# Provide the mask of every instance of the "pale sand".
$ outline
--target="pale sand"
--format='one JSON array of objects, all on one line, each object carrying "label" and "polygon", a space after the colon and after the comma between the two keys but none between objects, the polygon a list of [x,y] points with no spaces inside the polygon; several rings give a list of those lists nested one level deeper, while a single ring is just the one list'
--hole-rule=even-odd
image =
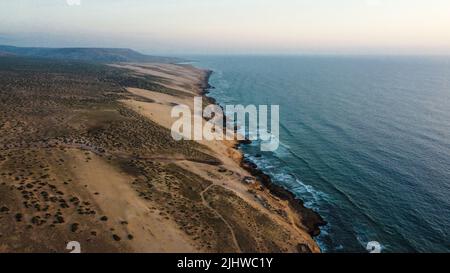
[{"label": "pale sand", "polygon": [[[305,243],[310,246],[313,252],[320,252],[319,248],[315,242],[305,230],[300,221],[298,213],[292,210],[286,202],[274,197],[266,190],[256,185],[249,185],[242,183],[243,178],[251,176],[248,172],[241,167],[240,163],[242,155],[238,151],[234,149],[235,141],[197,141],[201,144],[205,146],[205,151],[210,154],[220,159],[223,163],[222,167],[228,170],[224,173],[217,173],[217,167],[209,165],[197,163],[185,160],[177,160],[176,164],[214,183],[232,191],[256,209],[262,211],[279,224],[283,226],[290,231],[290,235],[295,238],[300,243]],[[191,98],[181,98],[148,90],[129,88],[127,90],[134,95],[154,100],[152,103],[139,101],[131,99],[121,101],[130,108],[157,123],[169,129],[176,119],[172,119],[170,114],[173,104],[183,104],[187,105],[193,109],[193,95],[199,95],[201,90],[194,92]],[[131,65],[121,66],[140,72],[167,78],[174,81],[177,86],[181,83],[191,86],[198,86],[197,82],[205,72],[195,68],[187,66],[182,66],[159,64],[157,65],[148,65],[145,69]],[[276,213],[275,210],[281,210],[287,213],[287,217],[285,218]],[[269,205],[270,209],[268,209],[262,204],[261,199],[265,200]],[[161,73],[160,69],[174,73]],[[189,94],[192,90],[184,90]],[[157,71],[151,70],[157,67]],[[257,192],[258,198],[256,197],[255,192]],[[174,76],[175,73],[180,76]]]},{"label": "pale sand", "polygon": [[104,215],[108,215],[108,219],[107,224],[113,224],[121,226],[121,231],[117,227],[115,231],[122,239],[122,241],[127,241],[127,235],[132,234],[135,239],[127,242],[133,252],[157,253],[164,252],[193,252],[198,251],[189,237],[177,228],[175,223],[159,215],[159,211],[149,207],[149,203],[142,199],[132,187],[131,184],[134,178],[117,170],[102,158],[92,153],[88,156],[92,159],[86,163],[84,152],[77,149],[71,149],[70,152],[75,167],[71,171],[76,175],[78,183],[82,186],[87,185],[87,190],[91,193],[92,200],[97,203]]},{"label": "pale sand", "polygon": [[[130,63],[131,74],[152,75],[149,83],[155,80],[169,86],[175,86],[184,93],[159,90],[174,95],[164,95],[150,90],[114,88],[103,94],[123,100],[112,103],[107,99],[94,103],[95,107],[80,107],[56,108],[63,112],[53,117],[31,115],[38,120],[30,123],[33,130],[60,134],[60,129],[75,131],[56,139],[43,139],[29,145],[24,141],[8,148],[6,162],[2,152],[0,156],[1,178],[6,181],[0,184],[0,204],[4,213],[0,217],[0,252],[20,251],[31,252],[64,252],[68,241],[81,242],[83,252],[295,252],[320,251],[301,223],[298,212],[290,208],[286,202],[273,197],[259,182],[249,185],[242,182],[250,174],[240,166],[242,156],[234,147],[235,141],[208,141],[175,143],[166,135],[173,121],[169,115],[173,104],[192,105],[194,96],[202,93],[207,73],[191,66],[151,64],[137,67]],[[48,100],[32,100],[31,108],[48,106]],[[81,94],[71,102],[80,102],[86,97]],[[56,121],[64,122],[62,127],[54,127]],[[53,114],[53,109],[44,109],[44,113]],[[19,115],[24,121],[28,121],[28,115]],[[133,110],[140,115],[131,112],[123,106]],[[104,90],[112,86],[108,84]]]},{"label": "pale sand", "polygon": [[169,64],[114,64],[110,66],[119,68],[123,68],[128,69],[133,71],[139,75],[149,75],[166,79],[169,81],[161,82],[159,83],[163,86],[177,90],[186,92],[192,95],[198,93],[198,84],[202,82],[203,78],[203,70],[201,70],[189,65],[184,66]]}]

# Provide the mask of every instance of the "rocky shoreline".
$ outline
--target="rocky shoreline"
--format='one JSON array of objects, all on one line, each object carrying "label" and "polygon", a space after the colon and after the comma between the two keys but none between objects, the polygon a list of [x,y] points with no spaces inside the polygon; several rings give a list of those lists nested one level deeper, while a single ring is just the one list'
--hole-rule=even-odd
[{"label": "rocky shoreline", "polygon": [[[318,213],[311,209],[304,206],[304,202],[296,197],[292,192],[279,185],[275,184],[269,176],[259,169],[257,165],[251,162],[243,157],[241,163],[241,167],[242,167],[253,175],[260,182],[267,188],[272,195],[282,200],[286,200],[293,209],[299,214],[302,220],[302,224],[306,227],[309,234],[314,237],[320,235],[320,227],[326,225],[326,222]],[[238,149],[240,145],[245,145],[247,142],[238,144],[236,148]]]},{"label": "rocky shoreline", "polygon": [[[258,167],[255,163],[251,162],[243,156],[239,165],[251,174],[274,196],[282,200],[287,201],[292,208],[299,214],[301,220],[301,224],[306,228],[309,234],[313,237],[320,235],[320,227],[326,225],[327,223],[318,213],[311,209],[304,206],[304,202],[295,196],[295,194],[281,186],[276,184],[272,181],[271,177],[258,168]],[[218,104],[215,98],[211,97],[209,94],[214,87],[210,85],[209,80],[214,71],[206,70],[205,77],[201,85],[202,95],[212,104]],[[242,153],[240,147],[243,145],[247,145],[252,142],[249,140],[244,140],[237,143],[234,148]]]}]

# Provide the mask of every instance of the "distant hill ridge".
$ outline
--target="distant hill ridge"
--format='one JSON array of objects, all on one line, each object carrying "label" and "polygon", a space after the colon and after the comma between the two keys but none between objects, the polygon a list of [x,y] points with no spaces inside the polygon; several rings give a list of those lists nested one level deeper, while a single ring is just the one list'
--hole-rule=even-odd
[{"label": "distant hill ridge", "polygon": [[181,62],[182,60],[177,58],[153,56],[143,54],[131,49],[123,48],[56,48],[34,47],[20,47],[0,45],[0,56],[17,56],[36,57],[58,59],[62,59],[83,61],[104,62],[153,62],[172,63]]}]

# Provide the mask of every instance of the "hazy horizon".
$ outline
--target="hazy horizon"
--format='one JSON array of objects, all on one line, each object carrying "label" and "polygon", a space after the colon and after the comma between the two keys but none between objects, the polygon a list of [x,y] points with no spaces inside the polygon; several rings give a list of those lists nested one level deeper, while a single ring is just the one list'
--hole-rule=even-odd
[{"label": "hazy horizon", "polygon": [[69,5],[77,0],[17,0],[0,2],[0,43],[19,46],[62,47],[111,47],[132,48],[148,54],[183,55],[214,54],[224,55],[229,54],[286,55],[312,54],[377,55],[450,55],[450,2],[445,0],[424,1],[420,0],[283,0],[279,1],[257,0],[236,1],[228,0],[171,0],[161,1],[81,0],[81,5]]}]

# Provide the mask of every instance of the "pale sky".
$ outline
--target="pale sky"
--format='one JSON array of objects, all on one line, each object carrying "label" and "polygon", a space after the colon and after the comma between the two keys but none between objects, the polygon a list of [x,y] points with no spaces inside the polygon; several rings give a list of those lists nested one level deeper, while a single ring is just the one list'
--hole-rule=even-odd
[{"label": "pale sky", "polygon": [[230,54],[234,53],[267,54],[335,54],[450,54],[450,0],[81,0],[81,5],[68,5],[78,0],[0,0],[0,44],[11,44],[23,46],[46,46],[59,47],[82,46],[111,47],[128,47],[155,54],[188,54],[209,53]]}]

